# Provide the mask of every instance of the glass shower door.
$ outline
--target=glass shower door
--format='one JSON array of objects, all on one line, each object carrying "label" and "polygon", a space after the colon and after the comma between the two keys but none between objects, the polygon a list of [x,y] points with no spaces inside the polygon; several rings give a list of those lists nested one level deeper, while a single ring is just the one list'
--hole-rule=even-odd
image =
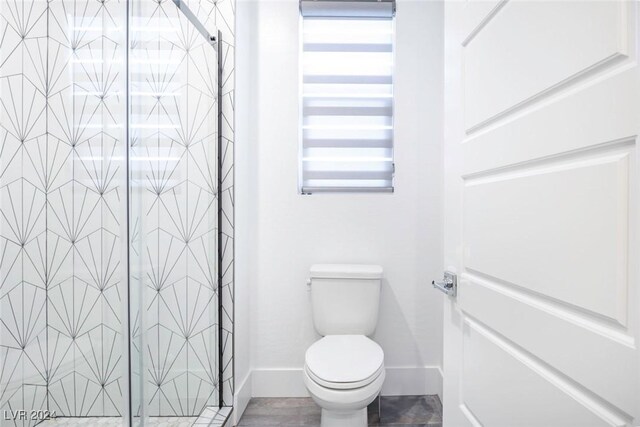
[{"label": "glass shower door", "polygon": [[126,178],[124,156],[126,152],[124,62],[125,9],[121,3],[86,0],[0,0],[0,426],[27,426],[51,423],[45,419],[55,415],[60,421],[72,417],[107,417],[118,422],[126,414],[127,402],[126,300],[127,276],[123,266],[126,259],[127,240],[124,228]]},{"label": "glass shower door", "polygon": [[217,46],[188,5],[167,1],[135,0],[131,2],[129,73],[130,103],[130,221],[132,241],[131,256],[132,395],[134,417],[146,421],[167,418],[194,419],[208,406],[217,407],[219,401],[218,310],[218,71]]},{"label": "glass shower door", "polygon": [[219,195],[218,68],[217,45],[205,36],[216,31],[198,24],[205,11],[170,1],[137,0],[122,2],[86,0],[0,0],[0,426],[68,425],[81,416],[87,424],[142,425],[160,418],[168,422],[194,419],[210,406],[217,407],[220,401],[218,205]]}]

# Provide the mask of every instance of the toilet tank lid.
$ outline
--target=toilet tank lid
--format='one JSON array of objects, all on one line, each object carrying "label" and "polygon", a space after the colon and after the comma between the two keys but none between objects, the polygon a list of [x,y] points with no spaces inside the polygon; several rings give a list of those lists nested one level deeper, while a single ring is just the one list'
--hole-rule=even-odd
[{"label": "toilet tank lid", "polygon": [[339,278],[362,279],[378,279],[382,278],[383,270],[381,266],[377,265],[342,264],[316,264],[311,267],[310,272],[311,279],[318,278]]}]

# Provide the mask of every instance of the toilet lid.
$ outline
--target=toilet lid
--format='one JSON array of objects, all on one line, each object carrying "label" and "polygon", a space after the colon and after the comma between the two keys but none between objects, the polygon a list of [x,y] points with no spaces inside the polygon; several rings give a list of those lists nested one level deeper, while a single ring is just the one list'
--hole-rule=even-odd
[{"label": "toilet lid", "polygon": [[363,335],[330,335],[323,338],[311,345],[305,354],[305,363],[308,370],[316,377],[324,382],[333,383],[357,383],[368,379],[381,370],[384,359],[383,349],[375,342]]}]

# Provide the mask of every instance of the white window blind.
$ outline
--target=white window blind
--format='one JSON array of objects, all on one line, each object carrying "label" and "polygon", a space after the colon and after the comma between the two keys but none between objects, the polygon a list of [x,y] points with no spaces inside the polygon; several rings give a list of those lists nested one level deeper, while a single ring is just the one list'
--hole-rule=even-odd
[{"label": "white window blind", "polygon": [[[303,10],[302,99],[301,191],[306,194],[318,192],[362,191],[393,192],[393,38],[393,19],[391,14],[385,17],[377,16],[305,16]],[[350,13],[356,14],[357,10],[350,9]]]}]

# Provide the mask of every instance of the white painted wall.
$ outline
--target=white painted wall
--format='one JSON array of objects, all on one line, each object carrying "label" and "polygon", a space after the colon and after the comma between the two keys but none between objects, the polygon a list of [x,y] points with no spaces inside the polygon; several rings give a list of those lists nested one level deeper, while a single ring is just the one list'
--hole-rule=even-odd
[{"label": "white painted wall", "polygon": [[255,239],[257,232],[257,158],[254,154],[257,148],[256,129],[254,118],[256,114],[256,104],[252,101],[257,85],[257,74],[253,72],[257,42],[256,36],[257,28],[255,3],[241,0],[236,3],[236,90],[236,134],[235,155],[240,161],[235,167],[235,225],[235,250],[234,351],[234,426],[244,411],[252,394],[251,387],[251,351],[250,342],[251,336],[250,313],[251,295],[255,282],[257,245]]},{"label": "white painted wall", "polygon": [[[396,111],[395,120],[396,190],[394,194],[347,194],[300,196],[297,191],[298,161],[298,28],[299,22],[298,1],[276,1],[240,2],[238,6],[238,89],[237,182],[236,377],[240,386],[242,353],[250,345],[250,363],[242,366],[245,376],[250,365],[252,381],[246,385],[254,396],[292,396],[305,394],[301,373],[305,351],[318,337],[313,328],[306,281],[310,265],[317,263],[371,263],[383,265],[385,272],[379,325],[374,338],[384,348],[388,378],[383,394],[437,393],[441,390],[442,340],[442,295],[430,288],[430,280],[442,276],[442,236],[443,8],[440,2],[398,0],[396,27]],[[244,36],[252,25],[250,58],[241,59],[248,43]],[[248,330],[250,334],[249,344],[241,335]],[[252,9],[249,17],[245,16],[244,7]],[[240,327],[249,315],[251,324]],[[249,303],[249,314],[241,305]]]}]

